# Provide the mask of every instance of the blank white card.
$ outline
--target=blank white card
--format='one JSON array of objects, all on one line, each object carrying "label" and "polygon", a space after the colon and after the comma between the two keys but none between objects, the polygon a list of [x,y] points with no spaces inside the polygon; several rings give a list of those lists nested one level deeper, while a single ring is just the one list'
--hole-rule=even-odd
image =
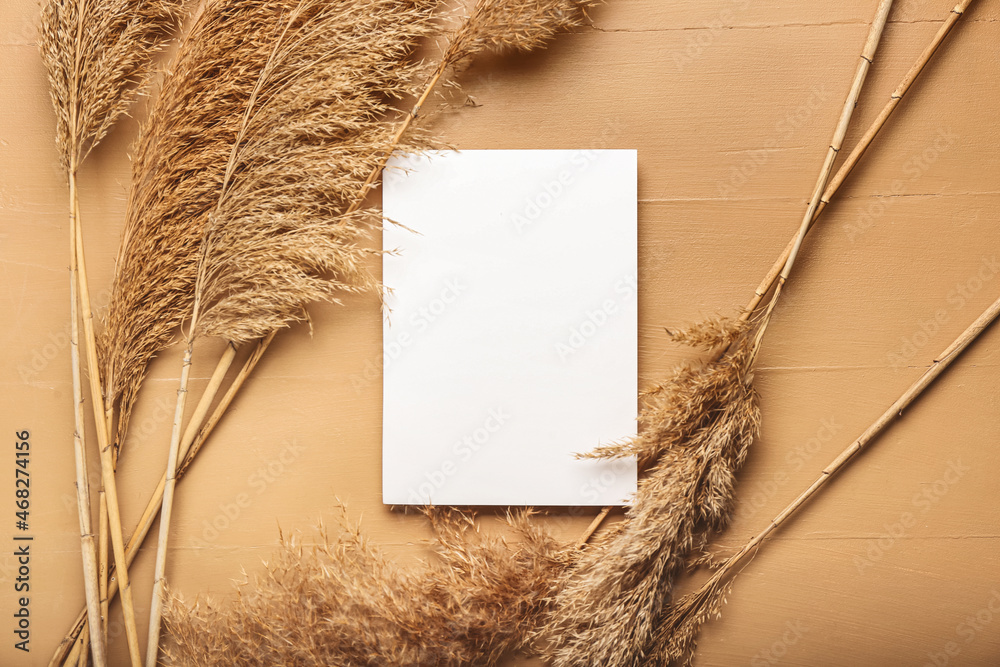
[{"label": "blank white card", "polygon": [[603,505],[627,503],[636,488],[635,460],[579,460],[574,455],[634,435],[637,404],[637,158],[634,150],[473,150],[393,157],[383,177],[383,209],[388,222],[384,230],[383,282],[391,291],[383,341],[383,503],[390,504],[487,505]]}]

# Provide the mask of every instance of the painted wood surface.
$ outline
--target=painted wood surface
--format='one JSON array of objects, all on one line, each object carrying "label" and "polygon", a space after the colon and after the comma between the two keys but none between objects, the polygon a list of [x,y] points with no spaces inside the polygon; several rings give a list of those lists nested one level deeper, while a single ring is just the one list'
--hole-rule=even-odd
[{"label": "painted wood surface", "polygon": [[[458,148],[635,148],[639,149],[640,379],[646,386],[692,353],[671,343],[663,329],[741,306],[798,226],[854,70],[876,2],[611,0],[592,12],[594,26],[559,38],[545,53],[479,60],[452,78],[459,86],[436,96],[425,123]],[[740,477],[735,521],[716,543],[723,554],[738,548],[814,479],[1000,292],[999,3],[979,0],[938,54],[808,239],[765,341],[758,371],[764,430]],[[986,665],[1000,663],[1000,488],[995,481],[1000,462],[1000,330],[982,339],[866,453],[770,541],[737,579],[722,619],[705,626],[697,665]],[[349,299],[344,307],[316,306],[311,325],[283,333],[179,489],[169,579],[185,597],[232,595],[232,582],[271,553],[280,530],[311,534],[338,499],[402,563],[428,556],[424,519],[384,507],[380,498],[381,317],[373,300]],[[58,165],[47,85],[36,48],[37,2],[14,0],[0,5],[0,296],[7,321],[0,334],[1,423],[6,433],[31,429],[33,495],[32,652],[26,657],[11,642],[13,550],[0,557],[0,664],[42,665],[83,603],[73,489],[71,388],[66,337],[65,186]],[[126,154],[138,126],[127,120],[92,157],[81,176],[89,265],[98,304],[106,300],[130,174]],[[123,516],[133,524],[166,457],[179,354],[175,349],[155,360],[118,472]],[[853,145],[951,8],[948,0],[911,0],[896,3],[845,146]],[[555,510],[540,519],[566,538],[576,538],[596,512]],[[137,610],[147,610],[154,553],[146,548],[132,570]],[[191,376],[203,387],[220,347],[204,344]],[[126,660],[124,636],[113,621],[115,665]],[[0,498],[14,487],[10,465],[0,476]]]}]

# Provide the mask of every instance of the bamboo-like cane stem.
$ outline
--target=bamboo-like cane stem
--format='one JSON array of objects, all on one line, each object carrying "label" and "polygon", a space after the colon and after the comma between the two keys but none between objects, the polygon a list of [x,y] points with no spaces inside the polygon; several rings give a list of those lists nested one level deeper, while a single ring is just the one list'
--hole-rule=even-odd
[{"label": "bamboo-like cane stem", "polygon": [[[872,123],[829,183],[810,223],[811,227],[857,164],[893,113],[902,99],[971,4],[973,0],[964,0],[953,8],[931,41],[924,49],[891,95],[889,100]],[[754,295],[745,308],[741,317],[744,320],[750,316],[774,284],[791,254],[798,234],[788,244],[756,289]]]},{"label": "bamboo-like cane stem", "polygon": [[[101,458],[102,478],[106,495],[110,536],[122,597],[123,613],[130,656],[133,667],[140,667],[141,661],[132,593],[127,571],[114,469],[112,447],[107,428],[102,390],[100,384],[92,308],[89,293],[82,233],[78,225],[76,237],[76,258],[78,271],[79,295],[83,321],[92,401]],[[74,207],[79,217],[79,208],[77,202]]]},{"label": "bamboo-like cane stem", "polygon": [[83,650],[84,644],[83,638],[81,637],[80,641],[73,645],[71,650],[67,657],[65,664],[71,666],[77,665]]},{"label": "bamboo-like cane stem", "polygon": [[858,102],[863,85],[875,55],[893,0],[880,0],[866,42],[862,51],[853,82],[844,105],[832,140],[793,246],[780,275],[778,290],[787,279],[800,249],[805,236],[811,224],[833,169],[834,162],[843,144],[853,112]]},{"label": "bamboo-like cane stem", "polygon": [[108,561],[109,551],[109,531],[106,494],[102,487],[99,493],[99,535],[98,550],[99,572],[99,585],[101,605],[102,625],[101,632],[105,646],[107,646],[108,636],[110,599],[108,594],[109,586],[109,565]]},{"label": "bamboo-like cane stem", "polygon": [[[190,420],[177,456],[184,462],[177,470],[177,479],[181,478],[205,441],[208,434],[221,418],[223,413],[250,372],[259,360],[266,346],[274,336],[274,332],[258,343],[257,348],[241,371],[207,423],[199,431],[194,419]],[[166,472],[164,472],[152,494],[126,546],[126,561],[130,566],[161,510],[166,482]],[[49,667],[56,667],[62,665],[67,652],[74,644],[80,642],[87,626],[86,610],[79,613],[70,630],[59,645],[50,660]],[[194,414],[205,414],[213,401],[212,392],[205,391]],[[228,367],[221,369],[217,368],[209,385],[221,384]],[[109,587],[107,597],[112,599],[118,592],[117,582],[112,581]],[[235,348],[228,346],[232,351],[235,356]]]},{"label": "bamboo-like cane stem", "polygon": [[892,0],[880,0],[858,63],[855,75],[844,104],[836,127],[806,210],[788,256],[784,263],[773,294],[754,336],[754,356],[759,348],[773,312],[799,252],[803,241],[810,228],[832,172],[834,163],[841,148],[868,72],[873,60],[892,5]]},{"label": "bamboo-like cane stem", "polygon": [[192,334],[184,354],[170,443],[162,504],[160,527],[157,548],[146,658],[146,667],[156,667],[158,652],[162,609],[166,585],[165,574],[167,547],[176,481],[176,474],[181,438],[181,427],[188,390],[188,385],[194,340]]},{"label": "bamboo-like cane stem", "polygon": [[274,330],[258,342],[254,350],[241,369],[209,419],[201,426],[201,422],[221,384],[225,372],[219,373],[222,368],[228,369],[234,359],[237,349],[230,343],[220,361],[212,378],[219,376],[219,383],[209,387],[204,393],[201,402],[205,407],[205,413],[196,411],[189,423],[182,449],[182,461],[178,470],[178,476],[182,476],[222,417],[249,375],[253,371],[278,331]]},{"label": "bamboo-like cane stem", "polygon": [[83,638],[79,659],[77,663],[78,667],[87,667],[88,663],[88,656],[90,643],[89,642],[89,636],[85,634]]},{"label": "bamboo-like cane stem", "polygon": [[[85,421],[83,387],[79,349],[79,315],[77,291],[78,278],[77,274],[76,247],[77,228],[79,224],[76,205],[77,191],[75,165],[71,165],[69,174],[70,204],[70,316],[71,320],[70,339],[74,409],[74,455],[76,475],[76,490],[81,539],[81,550],[87,613],[93,625],[89,638],[90,646],[93,652],[95,665],[105,667],[107,662],[103,637],[100,625],[101,613],[101,600],[95,538],[92,528],[92,509],[85,441]],[[82,655],[86,656],[85,646]]]},{"label": "bamboo-like cane stem", "polygon": [[[734,555],[730,557],[692,598],[706,594],[715,587],[749,554],[759,548],[768,535],[783,524],[838,473],[842,470],[889,425],[902,415],[904,411],[937,377],[941,375],[960,354],[1000,315],[1000,299],[998,299],[975,320],[966,330],[932,361],[931,365],[891,406],[850,445],[845,449],[826,467],[812,484],[778,514],[769,524]],[[686,619],[680,615],[670,620],[676,624]]]},{"label": "bamboo-like cane stem", "polygon": [[[872,123],[828,184],[804,232],[808,232],[860,160],[897,107],[899,103],[967,9],[974,0],[962,0],[950,13],[931,41],[925,48],[894,91],[876,119]],[[796,232],[755,290],[754,294],[741,313],[740,319],[745,321],[751,316],[778,279],[801,234]],[[600,522],[596,520],[584,532],[578,542],[584,545],[600,526],[607,512],[602,510]],[[714,358],[721,356],[723,350],[719,350]]]}]

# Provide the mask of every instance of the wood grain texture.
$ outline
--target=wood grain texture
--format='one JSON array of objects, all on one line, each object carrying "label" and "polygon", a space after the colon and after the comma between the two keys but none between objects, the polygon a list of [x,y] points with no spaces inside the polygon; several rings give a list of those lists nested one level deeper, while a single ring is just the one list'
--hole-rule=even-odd
[{"label": "wood grain texture", "polygon": [[[594,26],[562,37],[543,53],[480,60],[453,77],[460,87],[432,97],[425,122],[459,148],[639,148],[640,380],[650,384],[691,353],[671,343],[663,329],[741,306],[798,225],[851,78],[875,2],[611,0],[592,12]],[[735,550],[760,529],[920,374],[923,367],[1000,294],[1000,201],[998,141],[1000,2],[979,0],[946,43],[808,238],[763,346],[758,373],[764,429],[740,477],[735,523],[716,543],[724,552]],[[1000,331],[989,331],[876,444],[769,541],[738,578],[721,620],[706,625],[696,665],[923,665],[953,649],[948,665],[1000,663],[1000,492],[993,473],[1000,464]],[[380,504],[381,316],[374,301],[352,298],[344,306],[313,309],[313,335],[303,326],[281,335],[179,489],[169,578],[184,595],[232,595],[231,582],[268,556],[280,530],[310,533],[340,498],[376,541],[405,563],[427,556],[425,521]],[[34,44],[38,7],[30,0],[15,0],[0,7],[0,296],[8,322],[0,334],[0,422],[7,431],[31,428],[33,493],[32,652],[26,656],[0,643],[0,664],[42,665],[83,602],[73,490],[69,354],[65,344],[65,200],[44,73]],[[92,286],[98,304],[110,281],[129,175],[125,152],[136,132],[130,121],[113,133],[80,174]],[[165,460],[179,350],[155,360],[120,467],[119,490],[126,525],[137,519]],[[954,3],[943,0],[897,1],[845,144],[852,147]],[[147,608],[154,553],[144,549],[132,570],[137,608]],[[542,517],[561,535],[573,540],[593,517],[591,510]],[[207,381],[216,357],[205,345],[191,372],[198,389]],[[0,555],[2,609],[10,609],[13,557]],[[112,664],[125,662],[119,612],[112,620]],[[0,498],[13,488],[13,472],[0,473]]]}]

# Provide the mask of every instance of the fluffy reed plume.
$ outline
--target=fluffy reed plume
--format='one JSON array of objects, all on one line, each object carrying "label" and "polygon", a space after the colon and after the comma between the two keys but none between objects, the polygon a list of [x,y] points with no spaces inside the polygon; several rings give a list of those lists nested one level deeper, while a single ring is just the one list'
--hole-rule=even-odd
[{"label": "fluffy reed plume", "polygon": [[66,168],[72,163],[79,165],[90,151],[107,133],[121,115],[127,112],[138,93],[138,85],[148,72],[152,56],[177,22],[183,0],[48,0],[43,9],[40,38],[40,48],[48,74],[57,123],[56,139]]},{"label": "fluffy reed plume", "polygon": [[[361,242],[367,231],[382,221],[373,209],[346,212],[359,190],[360,176],[368,173],[391,134],[381,119],[388,109],[386,97],[406,93],[413,69],[404,64],[417,37],[427,32],[428,0],[367,0],[335,4],[322,0],[288,0],[260,6],[255,0],[220,0],[206,9],[179,57],[174,77],[187,87],[169,91],[173,103],[190,103],[185,94],[218,83],[218,78],[205,78],[203,68],[227,65],[232,74],[222,90],[238,100],[238,120],[228,145],[216,145],[228,154],[200,232],[191,305],[189,329],[168,456],[150,621],[148,667],[156,665],[170,519],[190,366],[196,338],[206,335],[221,336],[234,345],[257,338],[304,318],[306,304],[318,300],[337,301],[342,292],[376,291],[377,283],[364,265],[373,251]],[[240,45],[249,42],[251,57],[264,55],[258,62],[242,60]],[[169,133],[172,118],[160,118]],[[150,124],[150,134],[155,135],[161,126]]]},{"label": "fluffy reed plume", "polygon": [[[350,3],[312,4],[307,13],[324,12],[322,27],[313,27],[308,38],[299,32],[280,55],[282,68],[261,92],[255,113],[243,128],[246,105],[273,49],[283,17],[299,4],[288,0],[266,3],[241,0],[210,3],[185,41],[151,113],[133,163],[133,184],[102,345],[102,359],[108,394],[119,405],[118,440],[120,445],[147,362],[170,342],[183,319],[190,316],[197,263],[205,224],[214,208],[218,220],[246,219],[277,238],[269,249],[252,240],[217,234],[214,238],[240,244],[227,248],[233,275],[211,274],[219,288],[244,287],[243,295],[222,300],[205,321],[206,330],[242,340],[302,315],[288,288],[309,298],[329,294],[327,286],[307,277],[329,267],[331,259],[348,273],[342,283],[373,283],[358,270],[359,253],[343,242],[373,218],[354,217],[328,224],[351,203],[389,137],[381,120],[393,99],[407,93],[413,70],[404,63],[419,37],[426,34],[431,0],[368,0]],[[224,204],[219,206],[223,181],[238,134],[242,141]],[[261,320],[236,326],[234,317],[267,304],[271,311]],[[286,250],[297,254],[294,268],[274,256]],[[328,241],[336,234],[342,247],[332,259]],[[297,234],[304,245],[294,248],[289,235]],[[291,77],[298,70],[309,75]]]},{"label": "fluffy reed plume", "polygon": [[[243,34],[258,35],[268,21],[251,22],[245,14],[240,39],[204,45],[183,44],[181,53],[201,47],[204,61],[200,73],[188,70],[183,79],[178,65],[168,77],[133,162],[133,183],[106,329],[102,341],[102,367],[108,380],[108,397],[119,404],[116,443],[124,441],[130,411],[149,360],[171,341],[178,326],[191,310],[199,245],[205,223],[223,182],[224,171],[250,89],[236,91],[232,78],[241,71],[259,72],[268,56],[267,44],[243,40]],[[481,1],[453,34],[462,34],[461,45],[440,61],[411,110],[396,127],[389,142],[368,144],[370,154],[350,153],[354,167],[347,170],[359,183],[347,212],[358,210],[394,148],[407,146],[401,142],[442,73],[461,59],[484,49],[525,49],[539,46],[556,31],[581,24],[589,0],[545,2],[517,0]],[[252,369],[246,364],[201,431],[194,425],[197,434],[188,457],[194,457]],[[380,49],[383,55],[426,30],[424,25],[405,24],[407,13],[396,10],[380,28],[397,46]],[[142,541],[160,507],[166,485],[161,485],[151,498],[136,533]],[[83,623],[75,623],[61,646],[78,642]],[[273,331],[259,343],[248,365],[258,360],[273,337]],[[405,88],[405,75],[390,77],[401,93]],[[363,89],[373,72],[356,71]],[[431,1],[418,5],[429,12]],[[356,168],[363,161],[369,172]],[[351,145],[366,148],[358,140]],[[211,404],[211,395],[202,400]]]},{"label": "fluffy reed plume", "polygon": [[569,551],[531,523],[526,512],[507,519],[516,536],[513,541],[481,534],[470,519],[458,514],[443,514],[434,519],[436,549],[442,563],[406,569],[392,562],[341,516],[337,534],[314,547],[303,547],[295,538],[285,543],[263,573],[243,584],[236,600],[227,606],[204,602],[190,607],[174,598],[165,618],[172,641],[166,652],[167,664],[204,666],[223,665],[364,665],[375,666],[424,665],[447,666],[495,664],[502,654],[522,648],[536,624],[557,573],[564,567]]},{"label": "fluffy reed plume", "polygon": [[640,420],[640,435],[625,443],[603,447],[586,457],[636,456],[653,466],[648,476],[641,480],[635,499],[621,523],[587,547],[566,574],[556,596],[545,636],[550,643],[546,650],[554,665],[647,665],[647,652],[669,605],[673,581],[712,532],[725,527],[732,509],[734,477],[759,429],[759,414],[752,384],[752,365],[756,350],[754,326],[735,320],[715,319],[674,334],[677,339],[710,348],[729,344],[729,350],[718,359],[701,364],[688,363],[677,370],[671,379],[647,394]]},{"label": "fluffy reed plume", "polygon": [[582,26],[585,21],[587,8],[596,4],[596,0],[478,0],[474,9],[454,34],[448,48],[448,54],[443,59],[450,62],[455,62],[483,51],[503,52],[508,51],[528,51],[542,46],[559,32]]},{"label": "fluffy reed plume", "polygon": [[[180,6],[179,0],[49,0],[43,8],[40,35],[40,51],[47,71],[56,119],[56,141],[69,184],[70,251],[71,343],[75,427],[74,442],[82,555],[88,614],[91,621],[90,646],[96,665],[106,664],[102,625],[106,629],[108,610],[105,590],[107,531],[111,531],[116,556],[122,566],[123,609],[131,658],[135,664],[139,652],[130,588],[124,565],[118,501],[113,471],[114,461],[106,443],[108,439],[83,245],[76,180],[80,165],[123,113],[128,110],[149,67],[152,56],[175,22]],[[85,423],[79,343],[79,323],[81,316],[90,375],[91,393],[101,455],[102,469],[100,555],[95,548],[91,519],[90,492],[86,466]],[[85,661],[88,651],[80,650]]]}]

